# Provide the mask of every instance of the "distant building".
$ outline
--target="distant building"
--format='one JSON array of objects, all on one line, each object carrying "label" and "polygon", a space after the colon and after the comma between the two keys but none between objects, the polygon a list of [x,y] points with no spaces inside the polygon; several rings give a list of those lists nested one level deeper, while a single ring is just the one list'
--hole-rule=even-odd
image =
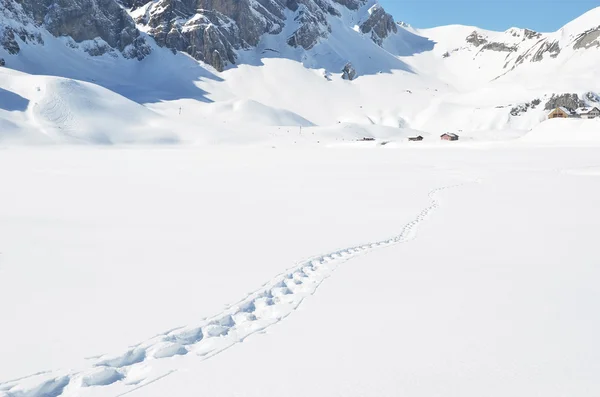
[{"label": "distant building", "polygon": [[424,138],[423,137],[419,135],[420,136],[414,136],[408,137],[408,141],[422,141]]},{"label": "distant building", "polygon": [[600,110],[596,107],[592,107],[594,108],[578,108],[576,111],[577,116],[584,119],[593,119],[597,117],[600,117]]},{"label": "distant building", "polygon": [[457,134],[451,133],[446,133],[442,135],[441,136],[441,140],[450,141],[455,141],[459,140],[459,136]]},{"label": "distant building", "polygon": [[549,113],[548,118],[548,119],[561,118],[567,118],[571,117],[572,113],[570,110],[564,107],[557,107]]},{"label": "distant building", "polygon": [[575,110],[571,110],[567,108],[563,107],[557,107],[548,114],[548,119],[559,118],[573,118],[592,119],[600,117],[600,110],[596,107],[591,108],[587,107],[582,107]]}]

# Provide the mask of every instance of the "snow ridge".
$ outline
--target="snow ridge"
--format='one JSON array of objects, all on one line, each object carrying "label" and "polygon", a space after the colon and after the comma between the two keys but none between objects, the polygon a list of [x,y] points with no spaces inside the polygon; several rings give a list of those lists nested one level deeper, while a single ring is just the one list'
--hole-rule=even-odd
[{"label": "snow ridge", "polygon": [[31,376],[0,383],[0,397],[43,397],[80,396],[86,388],[95,387],[121,386],[114,394],[121,396],[148,385],[177,371],[180,361],[188,356],[206,360],[243,341],[249,336],[262,331],[284,319],[297,309],[304,300],[315,293],[320,285],[343,263],[353,258],[375,250],[410,241],[417,236],[418,228],[440,204],[436,197],[440,192],[474,182],[468,182],[434,189],[428,195],[430,202],[412,221],[406,224],[398,235],[387,239],[346,248],[305,260],[266,283],[258,290],[211,318],[205,319],[201,324],[173,329],[132,347],[118,355],[95,357],[91,366],[85,369],[39,373]]}]

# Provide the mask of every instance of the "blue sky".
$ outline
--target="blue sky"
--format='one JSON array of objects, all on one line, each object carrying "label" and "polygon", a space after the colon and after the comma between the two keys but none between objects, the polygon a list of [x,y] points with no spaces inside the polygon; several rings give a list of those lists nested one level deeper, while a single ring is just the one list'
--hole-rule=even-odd
[{"label": "blue sky", "polygon": [[485,29],[503,31],[511,27],[529,28],[538,31],[544,32],[557,30],[565,24],[593,8],[600,6],[600,0],[379,0],[385,9],[392,14],[397,21],[404,21],[418,28],[422,28],[453,24],[473,25]]}]

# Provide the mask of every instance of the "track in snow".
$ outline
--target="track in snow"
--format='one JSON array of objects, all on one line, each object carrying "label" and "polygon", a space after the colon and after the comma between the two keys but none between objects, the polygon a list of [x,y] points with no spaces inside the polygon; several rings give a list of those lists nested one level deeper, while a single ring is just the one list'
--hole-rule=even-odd
[{"label": "track in snow", "polygon": [[[88,368],[74,371],[60,371],[40,373],[27,377],[0,383],[0,397],[38,397],[79,396],[89,387],[115,388],[106,392],[120,396],[135,391],[176,371],[181,360],[191,357],[205,360],[243,341],[250,335],[262,331],[290,315],[309,296],[314,294],[323,281],[330,276],[341,263],[374,250],[405,242],[415,238],[419,225],[440,205],[435,197],[440,191],[463,185],[461,184],[434,189],[429,194],[430,204],[420,212],[414,220],[405,225],[400,234],[389,239],[343,249],[307,260],[271,280],[258,290],[214,317],[205,320],[199,325],[179,328],[166,332],[128,349],[119,355],[90,358],[92,362]],[[158,367],[154,372],[152,367]]]}]

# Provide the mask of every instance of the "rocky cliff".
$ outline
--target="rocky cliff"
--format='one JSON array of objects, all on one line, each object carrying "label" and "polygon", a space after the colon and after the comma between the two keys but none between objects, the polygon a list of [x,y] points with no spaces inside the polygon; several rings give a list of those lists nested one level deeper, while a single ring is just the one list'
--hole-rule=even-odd
[{"label": "rocky cliff", "polygon": [[281,35],[287,26],[285,41],[289,46],[310,51],[320,40],[326,39],[332,30],[330,18],[341,18],[343,12],[351,12],[358,13],[361,8],[369,8],[368,16],[361,20],[360,28],[363,33],[370,34],[373,41],[380,45],[389,34],[397,31],[397,27],[392,17],[379,6],[368,7],[367,0],[160,0],[143,3],[144,0],[124,0],[124,5],[130,7],[137,23],[153,37],[160,46],[167,47],[174,51],[184,51],[199,60],[207,62],[218,70],[223,70],[227,65],[236,63],[237,59],[236,51],[251,48],[257,45],[263,35]]},{"label": "rocky cliff", "polygon": [[54,36],[69,36],[73,41],[72,45],[89,41],[83,48],[93,55],[99,55],[113,51],[119,51],[127,58],[142,59],[150,53],[150,48],[136,27],[134,22],[127,12],[114,0],[0,0],[0,44],[11,54],[17,54],[20,50],[20,43],[44,44],[40,28],[46,30]]}]

